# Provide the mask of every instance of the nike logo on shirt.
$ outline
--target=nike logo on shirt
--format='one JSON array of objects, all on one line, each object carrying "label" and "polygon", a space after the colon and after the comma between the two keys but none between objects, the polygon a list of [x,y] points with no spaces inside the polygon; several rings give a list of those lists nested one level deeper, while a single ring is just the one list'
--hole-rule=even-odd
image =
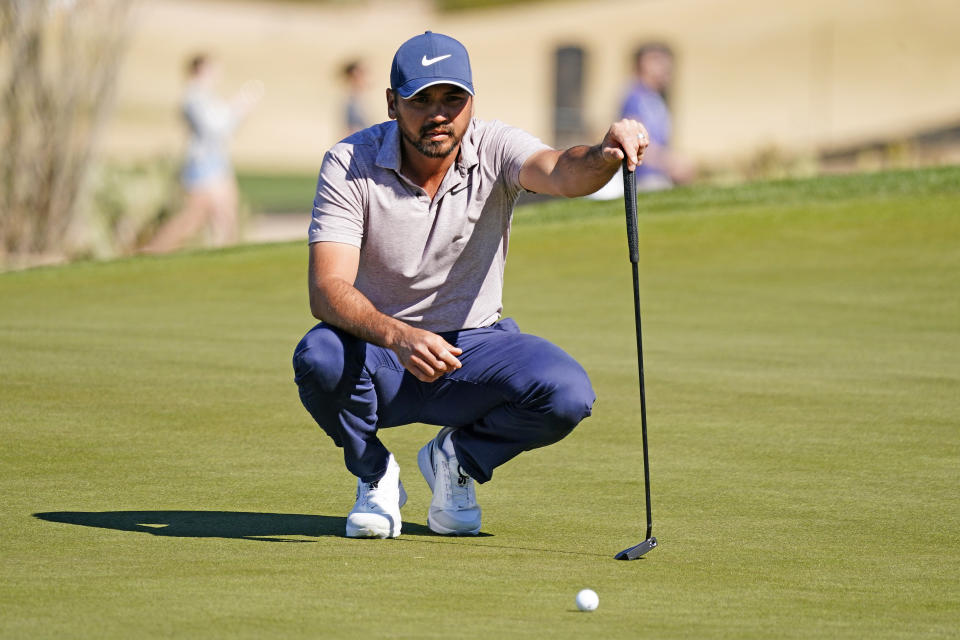
[{"label": "nike logo on shirt", "polygon": [[428,58],[425,54],[421,61],[422,66],[426,67],[432,65],[437,62],[441,61],[448,58],[452,56],[452,54],[448,54],[432,58]]}]

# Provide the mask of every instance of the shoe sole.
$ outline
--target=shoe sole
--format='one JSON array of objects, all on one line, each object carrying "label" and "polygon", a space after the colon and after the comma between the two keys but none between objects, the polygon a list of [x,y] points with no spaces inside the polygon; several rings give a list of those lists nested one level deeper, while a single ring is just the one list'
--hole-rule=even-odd
[{"label": "shoe sole", "polygon": [[[433,492],[436,478],[432,463],[432,453],[436,442],[435,438],[422,447],[418,454],[418,466],[432,494]],[[441,525],[433,520],[432,515],[428,510],[427,525],[434,532],[442,535],[465,536],[476,536],[480,531],[480,526],[473,530],[468,531],[456,530],[450,529]]]},{"label": "shoe sole", "polygon": [[[369,525],[351,525],[348,515],[345,534],[346,538],[372,538],[383,539],[400,537],[402,525],[402,519],[396,521],[395,526],[392,524],[385,529],[381,526]],[[407,494],[401,482],[399,484],[399,498],[398,505],[401,509],[405,504],[407,500]],[[385,515],[383,519],[389,519]]]},{"label": "shoe sole", "polygon": [[393,534],[393,526],[389,526],[385,529],[381,526],[373,524],[363,525],[353,525],[348,521],[346,528],[346,538],[373,538],[380,539],[395,538],[400,535],[400,527],[398,522],[396,527],[397,531]]}]

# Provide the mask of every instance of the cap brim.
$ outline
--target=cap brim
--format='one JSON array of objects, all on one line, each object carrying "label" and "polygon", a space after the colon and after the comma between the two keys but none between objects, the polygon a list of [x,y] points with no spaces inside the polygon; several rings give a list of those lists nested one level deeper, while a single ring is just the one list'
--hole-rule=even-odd
[{"label": "cap brim", "polygon": [[411,98],[422,90],[434,85],[445,84],[453,85],[461,88],[468,92],[471,96],[475,95],[472,85],[461,80],[438,78],[433,77],[431,78],[423,78],[410,81],[395,89],[402,99],[407,99]]}]

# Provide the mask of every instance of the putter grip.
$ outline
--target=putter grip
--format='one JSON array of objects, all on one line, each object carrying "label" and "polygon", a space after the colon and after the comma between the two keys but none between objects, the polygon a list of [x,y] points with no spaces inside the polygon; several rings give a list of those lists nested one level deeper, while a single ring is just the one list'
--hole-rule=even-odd
[{"label": "putter grip", "polygon": [[635,173],[628,170],[627,161],[623,160],[622,168],[624,187],[624,197],[626,216],[627,232],[630,257],[630,261],[635,264],[639,262],[638,231],[637,208],[637,195],[636,188]]}]

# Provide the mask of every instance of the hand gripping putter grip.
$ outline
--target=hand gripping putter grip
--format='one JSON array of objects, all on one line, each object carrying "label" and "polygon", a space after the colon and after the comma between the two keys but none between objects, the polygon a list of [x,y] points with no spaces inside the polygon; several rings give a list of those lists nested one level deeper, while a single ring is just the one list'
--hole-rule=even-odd
[{"label": "hand gripping putter grip", "polygon": [[637,200],[635,173],[628,170],[626,158],[622,170],[623,176],[627,231],[630,259],[632,266],[634,304],[641,408],[641,425],[646,512],[646,533],[644,541],[618,553],[614,558],[621,560],[636,560],[657,546],[657,539],[652,536],[652,521],[648,451],[646,411],[640,308],[638,266],[639,262]]}]

